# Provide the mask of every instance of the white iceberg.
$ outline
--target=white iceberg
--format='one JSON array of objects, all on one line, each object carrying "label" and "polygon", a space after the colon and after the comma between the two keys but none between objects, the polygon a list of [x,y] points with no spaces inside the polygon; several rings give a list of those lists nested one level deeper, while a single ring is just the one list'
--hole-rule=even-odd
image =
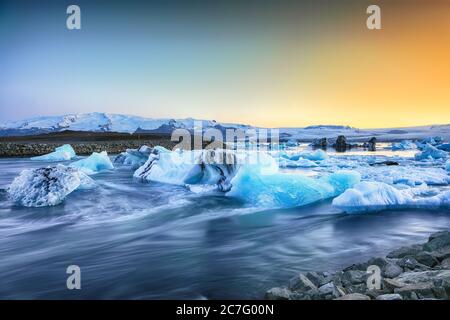
[{"label": "white iceberg", "polygon": [[106,151],[104,151],[100,153],[95,152],[90,156],[70,164],[70,167],[76,168],[88,175],[94,174],[102,171],[111,170],[115,168],[108,156]]},{"label": "white iceberg", "polygon": [[60,204],[69,194],[78,189],[89,189],[95,187],[95,182],[85,174],[75,169],[61,165],[56,165],[58,166],[42,168],[31,170],[29,169],[22,171],[18,177],[16,177],[8,189],[8,193],[12,201],[20,205],[28,207],[35,207],[52,206]]},{"label": "white iceberg", "polygon": [[296,154],[292,155],[289,159],[295,161],[299,160],[301,158],[310,160],[314,161],[318,161],[327,159],[328,156],[327,156],[326,152],[320,149],[318,149],[313,152],[303,152]]},{"label": "white iceberg", "polygon": [[203,150],[166,152],[166,150],[160,150],[155,148],[145,164],[135,171],[134,177],[148,181],[153,181],[170,184],[181,185],[203,184],[208,185],[216,185],[219,190],[226,191],[230,188],[230,179],[235,173],[238,167],[236,155],[233,152],[224,150]]},{"label": "white iceberg", "polygon": [[392,143],[391,148],[393,151],[402,150],[412,150],[417,149],[417,145],[413,142],[409,140],[403,140],[403,141],[395,143]]},{"label": "white iceberg", "polygon": [[318,165],[313,161],[307,159],[301,158],[296,161],[288,159],[282,158],[280,158],[279,161],[279,166],[282,168],[296,168],[300,167],[306,168],[317,167]]},{"label": "white iceberg", "polygon": [[74,159],[76,156],[76,154],[74,150],[71,145],[67,144],[64,145],[56,148],[55,147],[55,151],[45,155],[33,157],[32,156],[31,160],[36,161],[65,161]]},{"label": "white iceberg", "polygon": [[374,182],[364,181],[355,185],[354,187],[347,190],[342,194],[334,199],[332,205],[348,213],[359,212],[377,211],[381,210],[390,209],[418,208],[433,209],[433,208],[448,207],[450,203],[450,191],[439,194],[437,190],[429,188],[425,185],[416,188],[398,189],[390,185],[380,182]]},{"label": "white iceberg", "polygon": [[423,148],[422,152],[416,154],[415,157],[416,160],[428,160],[439,159],[443,159],[447,158],[447,152],[440,150],[433,146],[429,144],[426,144]]},{"label": "white iceberg", "polygon": [[233,179],[231,180],[232,188],[226,195],[240,199],[249,204],[256,207],[273,208],[285,208],[301,206],[309,204],[332,197],[336,196],[360,181],[360,174],[353,171],[340,171],[321,178],[313,178],[298,174],[276,173],[264,173],[265,166],[253,165],[246,165],[241,167]]},{"label": "white iceberg", "polygon": [[114,164],[124,165],[125,166],[130,166],[134,171],[140,167],[145,164],[149,157],[152,151],[150,147],[144,145],[137,149],[128,149],[117,156],[114,161]]}]

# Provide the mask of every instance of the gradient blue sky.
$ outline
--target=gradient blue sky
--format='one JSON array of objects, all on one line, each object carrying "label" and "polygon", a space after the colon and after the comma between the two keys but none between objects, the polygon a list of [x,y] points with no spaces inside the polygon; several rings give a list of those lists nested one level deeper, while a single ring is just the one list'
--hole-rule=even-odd
[{"label": "gradient blue sky", "polygon": [[[313,124],[347,124],[359,127],[381,127],[438,123],[448,119],[450,96],[447,89],[450,82],[449,72],[448,15],[450,7],[445,1],[436,1],[426,8],[417,1],[391,1],[383,5],[383,30],[377,33],[368,31],[365,26],[366,8],[372,1],[296,1],[295,5],[287,1],[228,1],[112,1],[78,0],[0,1],[0,121],[15,120],[33,116],[97,111],[156,117],[180,118],[191,117],[266,126],[299,126]],[[66,30],[66,7],[71,4],[79,4],[82,11],[82,30]]]}]

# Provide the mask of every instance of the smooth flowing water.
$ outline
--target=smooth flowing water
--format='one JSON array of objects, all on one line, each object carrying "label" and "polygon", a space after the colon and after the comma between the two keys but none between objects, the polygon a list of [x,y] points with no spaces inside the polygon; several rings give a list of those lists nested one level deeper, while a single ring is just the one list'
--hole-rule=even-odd
[{"label": "smooth flowing water", "polygon": [[[62,205],[43,208],[26,208],[15,206],[9,201],[5,189],[23,169],[40,167],[48,164],[32,162],[26,159],[0,159],[0,299],[44,298],[49,299],[203,299],[262,298],[267,289],[285,284],[289,278],[299,271],[316,270],[332,270],[379,255],[383,255],[393,248],[422,241],[432,232],[450,228],[450,211],[403,210],[349,215],[340,213],[331,206],[331,201],[325,201],[309,206],[292,209],[260,211],[248,207],[234,199],[218,195],[194,194],[182,187],[153,183],[143,183],[133,180],[131,169],[124,168],[93,176],[99,187],[89,191],[77,191],[70,195]],[[81,269],[81,290],[67,290],[66,285],[66,267],[77,264]]]}]

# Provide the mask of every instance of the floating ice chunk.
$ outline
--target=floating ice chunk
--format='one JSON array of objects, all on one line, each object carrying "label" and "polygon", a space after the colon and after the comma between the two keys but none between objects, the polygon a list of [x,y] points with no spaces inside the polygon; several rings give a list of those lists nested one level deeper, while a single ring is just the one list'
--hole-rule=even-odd
[{"label": "floating ice chunk", "polygon": [[231,181],[232,187],[227,196],[238,198],[256,207],[275,208],[284,208],[301,206],[332,197],[341,193],[347,188],[351,187],[359,181],[360,177],[359,173],[351,171],[343,171],[332,174],[328,176],[316,179],[302,175],[281,173],[264,174],[259,166],[246,165],[240,168],[236,175]]},{"label": "floating ice chunk", "polygon": [[424,139],[419,142],[420,145],[427,146],[425,145],[429,144],[434,146],[442,143],[443,142],[443,138],[439,136],[434,136],[436,137],[431,137]]},{"label": "floating ice chunk", "polygon": [[56,165],[58,166],[42,168],[31,170],[29,169],[22,171],[18,177],[16,177],[8,189],[8,193],[11,199],[17,204],[28,207],[34,207],[53,206],[61,203],[69,194],[78,189],[89,189],[95,187],[95,182],[83,173],[76,169],[60,165]]},{"label": "floating ice chunk", "polygon": [[304,168],[311,167],[317,167],[318,165],[314,162],[310,160],[301,158],[296,161],[290,160],[291,159],[280,158],[279,162],[279,166],[283,168],[289,168],[306,167]]},{"label": "floating ice chunk", "polygon": [[300,159],[301,158],[316,161],[320,160],[324,160],[328,157],[325,151],[321,150],[322,149],[318,149],[313,152],[304,152],[290,156],[290,160],[296,161]]},{"label": "floating ice chunk", "polygon": [[372,182],[364,181],[357,184],[352,188],[347,190],[342,194],[334,199],[332,205],[348,213],[357,212],[376,211],[388,209],[419,208],[426,208],[428,209],[437,208],[449,206],[450,190],[441,194],[435,194],[436,190],[428,188],[424,185],[419,187],[400,190],[390,185],[380,182]]},{"label": "floating ice chunk", "polygon": [[449,159],[446,163],[446,169],[449,173],[450,171],[450,161]]},{"label": "floating ice chunk", "polygon": [[440,150],[429,144],[426,144],[423,149],[422,152],[416,154],[415,157],[416,160],[428,160],[439,159],[443,159],[447,158],[447,153],[444,151]]},{"label": "floating ice chunk", "polygon": [[89,157],[75,162],[70,164],[70,167],[76,168],[85,173],[89,175],[97,173],[102,171],[114,169],[114,166],[108,156],[106,151],[99,153],[94,152]]},{"label": "floating ice chunk", "polygon": [[55,151],[45,155],[33,157],[32,156],[31,160],[38,161],[65,161],[74,159],[76,156],[76,154],[74,150],[71,145],[67,144],[64,145],[56,148],[55,147]]},{"label": "floating ice chunk", "polygon": [[450,152],[450,143],[444,143],[446,144],[441,144],[435,147],[438,149],[445,151]]},{"label": "floating ice chunk", "polygon": [[217,185],[218,189],[222,191],[227,191],[230,187],[230,180],[234,175],[238,167],[236,155],[233,152],[224,150],[208,150],[180,151],[167,152],[166,150],[160,150],[155,149],[145,164],[135,171],[134,177],[145,180],[178,185],[195,184],[200,184]]},{"label": "floating ice chunk", "polygon": [[409,140],[403,140],[403,141],[396,143],[392,143],[391,148],[393,151],[400,150],[412,150],[417,149],[417,145],[413,142]]},{"label": "floating ice chunk", "polygon": [[134,171],[146,163],[153,149],[145,145],[137,149],[128,149],[120,154],[115,158],[114,163],[126,166],[130,166]]}]

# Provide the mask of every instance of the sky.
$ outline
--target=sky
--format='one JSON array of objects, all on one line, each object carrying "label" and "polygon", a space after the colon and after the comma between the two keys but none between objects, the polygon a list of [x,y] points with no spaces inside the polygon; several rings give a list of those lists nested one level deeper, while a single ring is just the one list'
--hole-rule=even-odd
[{"label": "sky", "polygon": [[[78,0],[0,1],[0,122],[37,116],[87,112],[103,112],[129,114],[158,118],[198,118],[268,127],[298,127],[317,124],[349,125],[360,128],[393,127],[450,123],[450,1],[439,0],[341,1],[198,1],[114,1]],[[372,3],[381,7],[382,30],[368,30],[366,26],[366,9]],[[81,7],[81,30],[67,30],[66,25],[66,9],[72,3]]]}]

